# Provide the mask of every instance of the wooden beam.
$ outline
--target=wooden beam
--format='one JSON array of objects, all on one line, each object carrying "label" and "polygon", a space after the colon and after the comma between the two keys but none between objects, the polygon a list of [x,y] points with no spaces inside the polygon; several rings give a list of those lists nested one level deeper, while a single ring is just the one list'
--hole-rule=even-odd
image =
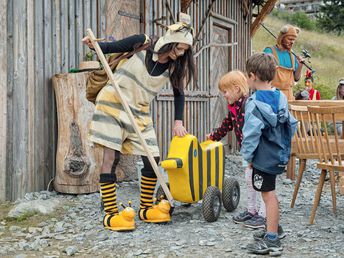
[{"label": "wooden beam", "polygon": [[278,0],[271,0],[267,1],[261,10],[256,18],[251,25],[251,27],[250,36],[253,37],[258,28],[259,28],[260,24],[273,9],[277,1]]},{"label": "wooden beam", "polygon": [[243,0],[242,2],[243,8],[244,18],[246,18],[249,13],[249,4],[248,0]]},{"label": "wooden beam", "polygon": [[6,200],[7,180],[6,173],[7,175],[7,111],[7,28],[7,0],[0,0],[0,23],[3,29],[0,30],[0,93],[0,201]]},{"label": "wooden beam", "polygon": [[203,19],[199,30],[196,35],[194,39],[193,46],[195,49],[198,43],[199,38],[208,19],[210,17],[212,8],[216,0],[212,0],[212,1],[209,5],[205,15]]},{"label": "wooden beam", "polygon": [[181,12],[186,13],[187,13],[187,9],[188,9],[193,0],[181,0]]}]

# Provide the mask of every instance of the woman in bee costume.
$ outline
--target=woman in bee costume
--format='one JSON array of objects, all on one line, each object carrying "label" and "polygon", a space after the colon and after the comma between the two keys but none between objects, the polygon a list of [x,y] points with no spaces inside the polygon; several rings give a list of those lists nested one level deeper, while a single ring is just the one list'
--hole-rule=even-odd
[{"label": "woman in bee costume", "polygon": [[[152,120],[150,116],[150,103],[166,83],[170,81],[173,89],[174,97],[175,117],[173,133],[178,136],[184,136],[187,132],[182,123],[184,107],[184,95],[183,90],[193,76],[194,72],[194,66],[192,48],[193,39],[191,27],[187,24],[181,22],[169,26],[167,32],[155,42],[153,42],[151,47],[135,54],[116,68],[114,75],[142,133],[157,163],[159,159],[159,150]],[[156,184],[157,178],[135,132],[115,90],[112,85],[108,84],[100,92],[97,97],[95,109],[89,132],[89,139],[95,143],[102,145],[104,149],[104,157],[101,170],[100,181],[100,188],[105,214],[103,221],[104,227],[113,230],[133,230],[135,226],[134,216],[124,216],[123,212],[119,212],[117,204],[115,168],[119,161],[120,154],[132,154],[141,156],[144,166],[141,171],[142,175],[140,189],[140,208],[138,214],[140,219],[146,222],[167,222],[171,220],[168,210],[170,206],[165,207],[164,213],[158,206],[153,205],[153,196]],[[130,52],[138,46],[147,43],[150,39],[144,34],[132,36],[115,42],[98,43],[104,53]],[[82,41],[91,48],[94,47],[87,36]]]}]

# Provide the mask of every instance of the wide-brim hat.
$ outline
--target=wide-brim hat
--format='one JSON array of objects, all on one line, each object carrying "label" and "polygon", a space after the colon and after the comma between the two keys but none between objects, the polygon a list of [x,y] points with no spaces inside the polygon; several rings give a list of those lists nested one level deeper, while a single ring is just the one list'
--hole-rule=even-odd
[{"label": "wide-brim hat", "polygon": [[163,36],[159,38],[154,47],[154,53],[152,58],[155,63],[158,59],[158,54],[156,54],[164,45],[172,43],[183,43],[188,45],[192,48],[193,42],[192,28],[189,24],[182,22],[178,22],[178,23],[168,26],[168,28],[167,32]]}]

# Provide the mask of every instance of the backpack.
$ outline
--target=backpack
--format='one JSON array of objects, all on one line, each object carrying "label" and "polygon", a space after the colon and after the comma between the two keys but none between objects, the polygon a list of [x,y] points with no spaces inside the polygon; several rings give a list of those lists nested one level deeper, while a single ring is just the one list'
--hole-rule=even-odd
[{"label": "backpack", "polygon": [[[253,166],[260,170],[267,173],[274,174],[280,174],[284,172],[287,165],[289,161],[291,152],[291,142],[294,132],[295,125],[291,123],[291,116],[288,111],[288,117],[285,121],[281,122],[281,118],[286,111],[282,108],[278,113],[277,125],[275,127],[267,126],[262,130],[262,134],[257,148],[254,155],[253,161]],[[257,107],[253,111],[254,115],[261,120],[266,124],[265,118],[262,116]]]},{"label": "backpack", "polygon": [[[95,104],[96,98],[101,89],[106,85],[109,80],[108,76],[104,68],[99,70],[95,70],[89,73],[89,75],[86,84],[86,99]],[[135,54],[136,53],[146,49],[151,46],[151,42],[147,42],[149,43],[144,44],[130,52],[122,53],[116,53],[111,55],[107,60],[108,63],[112,71],[113,72],[114,72],[117,66],[120,62],[120,61],[124,59],[129,58]]]}]

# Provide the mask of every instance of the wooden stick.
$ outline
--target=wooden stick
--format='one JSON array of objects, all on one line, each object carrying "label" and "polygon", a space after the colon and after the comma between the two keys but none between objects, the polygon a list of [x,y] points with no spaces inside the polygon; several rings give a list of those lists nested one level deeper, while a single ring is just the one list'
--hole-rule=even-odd
[{"label": "wooden stick", "polygon": [[207,48],[212,47],[227,47],[234,46],[238,44],[239,43],[236,42],[232,43],[211,43],[207,45],[203,46],[202,47],[201,49],[194,54],[194,58],[197,58],[202,51]]},{"label": "wooden stick", "polygon": [[123,97],[123,94],[121,90],[115,80],[111,69],[103,53],[98,44],[95,40],[95,37],[90,27],[87,32],[93,45],[96,52],[111,82],[116,91],[125,110],[133,126],[136,133],[137,134],[150,162],[153,169],[157,177],[159,182],[162,187],[172,208],[174,205],[174,201],[172,196],[161,173],[160,172],[155,160],[152,154],[148,148],[148,146],[136,122],[127,102]]},{"label": "wooden stick", "polygon": [[213,5],[215,2],[215,0],[211,0],[213,1],[210,3],[206,12],[206,14],[202,22],[201,26],[194,39],[193,47],[195,48],[197,46],[200,35],[202,32],[205,24],[211,13],[211,8],[212,10]]},{"label": "wooden stick", "polygon": [[172,19],[174,25],[176,23],[175,20],[173,13],[169,4],[168,0],[166,0],[165,3],[166,6],[169,12]]}]

